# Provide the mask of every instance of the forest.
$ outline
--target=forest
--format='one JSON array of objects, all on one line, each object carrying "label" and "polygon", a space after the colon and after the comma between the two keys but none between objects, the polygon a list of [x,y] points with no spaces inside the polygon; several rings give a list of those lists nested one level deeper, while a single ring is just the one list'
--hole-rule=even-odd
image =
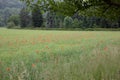
[{"label": "forest", "polygon": [[[46,0],[40,1],[42,0],[35,0],[35,1],[30,3],[29,0],[17,1],[19,0],[9,0],[3,1],[5,0],[0,0],[0,26],[3,27],[3,26],[9,28],[46,28],[70,28],[75,29],[79,28],[83,29],[88,28],[120,28],[120,21],[119,14],[120,10],[115,6],[114,5],[110,7],[109,6],[108,4],[101,6],[96,2],[96,5],[91,7],[88,6],[86,1],[86,6],[81,7],[81,10],[79,10],[80,4],[76,4],[77,3],[73,0],[74,1],[65,0],[65,2],[55,1],[54,4],[52,0],[50,0],[49,4],[44,2]],[[44,6],[40,6],[41,3],[45,5]],[[112,10],[116,11],[114,12],[114,14]],[[77,11],[74,10],[78,9]],[[77,0],[80,1],[82,0]],[[85,6],[85,1],[84,4]],[[73,3],[75,4],[71,4],[72,3]],[[63,5],[66,4],[65,6]],[[68,9],[71,8],[70,10]],[[117,19],[116,17],[117,14]],[[96,6],[97,4],[98,6]],[[51,5],[51,9],[50,7]],[[63,10],[64,8],[64,12]],[[112,15],[113,14],[115,15]]]},{"label": "forest", "polygon": [[22,9],[23,4],[21,4],[21,2],[17,0],[0,0],[0,26],[3,27],[1,26],[6,26],[8,22],[8,19],[11,17],[9,16],[18,15],[19,14],[21,7]]}]

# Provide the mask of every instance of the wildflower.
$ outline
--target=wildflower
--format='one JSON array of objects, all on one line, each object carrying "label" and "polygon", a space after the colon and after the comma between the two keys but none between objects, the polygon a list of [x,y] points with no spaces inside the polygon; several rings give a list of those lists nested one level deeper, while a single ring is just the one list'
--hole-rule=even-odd
[{"label": "wildflower", "polygon": [[46,46],[47,49],[50,49],[48,48],[50,47]]},{"label": "wildflower", "polygon": [[9,66],[7,69],[6,67],[6,71],[10,71],[10,70]]},{"label": "wildflower", "polygon": [[32,45],[35,45],[35,42],[32,42]]},{"label": "wildflower", "polygon": [[36,50],[37,55],[39,52],[39,50]]},{"label": "wildflower", "polygon": [[104,47],[104,51],[107,51],[109,49],[106,47]]},{"label": "wildflower", "polygon": [[34,64],[32,64],[33,69],[36,65]]}]

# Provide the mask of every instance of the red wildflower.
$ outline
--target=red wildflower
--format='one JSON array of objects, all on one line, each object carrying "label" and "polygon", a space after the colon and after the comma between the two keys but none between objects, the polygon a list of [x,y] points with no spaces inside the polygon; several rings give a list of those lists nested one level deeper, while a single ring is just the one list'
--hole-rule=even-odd
[{"label": "red wildflower", "polygon": [[35,67],[37,65],[33,64],[32,63],[32,67]]},{"label": "red wildflower", "polygon": [[36,50],[37,55],[39,52],[39,50]]},{"label": "red wildflower", "polygon": [[32,42],[32,45],[35,45],[35,42]]},{"label": "red wildflower", "polygon": [[47,49],[50,49],[48,48],[50,47],[46,46]]},{"label": "red wildflower", "polygon": [[9,66],[7,69],[6,67],[6,71],[10,71],[10,70]]},{"label": "red wildflower", "polygon": [[104,47],[104,51],[107,51],[109,49],[106,47]]}]

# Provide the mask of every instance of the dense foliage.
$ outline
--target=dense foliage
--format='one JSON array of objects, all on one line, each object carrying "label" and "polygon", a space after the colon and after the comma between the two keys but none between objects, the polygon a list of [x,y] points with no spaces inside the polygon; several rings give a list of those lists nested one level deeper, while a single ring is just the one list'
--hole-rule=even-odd
[{"label": "dense foliage", "polygon": [[0,0],[0,26],[6,26],[7,24],[7,22],[10,16],[19,14],[20,10],[24,4],[23,4],[18,0]]},{"label": "dense foliage", "polygon": [[19,15],[13,15],[9,17],[8,22],[12,22],[17,26],[20,24]]},{"label": "dense foliage", "polygon": [[[111,18],[116,17],[114,18],[118,17],[118,18],[120,17],[119,12],[120,14],[120,8],[119,10],[120,5],[120,1],[118,0],[48,0],[50,1],[46,0],[31,0],[33,1],[29,0],[20,0],[22,1],[26,1],[27,4],[31,6],[31,4],[35,3],[36,4],[40,5],[41,8],[45,9],[45,8],[49,9],[63,13],[67,15],[72,15],[77,12],[81,13],[82,10],[86,10],[86,8],[89,12],[89,10],[91,11],[95,11],[97,13],[101,13],[99,12],[103,13],[101,14],[108,17],[113,17]],[[98,15],[101,16],[100,14]],[[111,15],[113,16],[110,16]]]},{"label": "dense foliage", "polygon": [[29,13],[26,8],[23,8],[20,12],[20,26],[23,27],[21,28],[28,27],[29,23],[30,25],[31,20],[29,14]]},{"label": "dense foliage", "polygon": [[43,23],[43,18],[40,8],[38,6],[34,6],[33,10],[32,11],[32,18],[33,26],[36,27],[41,27],[41,26]]},{"label": "dense foliage", "polygon": [[21,8],[22,3],[18,0],[0,0],[0,9],[4,9],[9,7],[10,8],[16,8],[14,7],[18,8]]},{"label": "dense foliage", "polygon": [[67,17],[64,18],[64,24],[65,28],[67,28],[71,27],[73,23],[73,19],[72,18],[67,16]]},{"label": "dense foliage", "polygon": [[[120,26],[120,17],[119,13],[120,13],[119,5],[119,0],[98,0],[94,1],[96,0],[22,0],[20,1],[25,1],[26,3],[29,7],[23,6],[30,9],[27,12],[28,16],[23,16],[23,21],[21,15],[26,15],[26,13],[21,13],[20,12],[21,8],[21,4],[19,1],[13,0],[13,2],[12,3],[16,2],[14,3],[19,4],[16,6],[8,1],[10,0],[7,0],[4,2],[1,1],[1,9],[3,10],[0,10],[0,26],[3,26],[12,21],[16,25],[23,25],[17,23],[19,22],[24,23],[23,27],[32,27],[30,26],[38,27],[55,28],[119,28]],[[65,21],[66,16],[69,16],[73,20],[70,25],[70,27],[68,23],[67,25]],[[20,18],[16,17],[16,20],[15,17],[13,15],[18,15],[20,13]],[[5,5],[2,5],[6,3],[8,3],[5,8]],[[22,21],[17,21],[20,20]],[[22,5],[24,5],[23,3]],[[24,21],[25,20],[27,21]]]},{"label": "dense foliage", "polygon": [[46,17],[45,18],[46,22],[45,20],[46,24],[46,27],[49,28],[59,28],[63,27],[63,23],[64,17],[65,16],[61,15],[49,10],[49,11],[46,12]]},{"label": "dense foliage", "polygon": [[[50,1],[46,0],[22,0],[20,1],[25,1],[28,6],[32,6],[34,4],[40,5],[39,6],[42,10],[46,12],[48,10],[49,10],[62,14],[72,17],[73,15],[77,13],[81,16],[84,16],[81,18],[85,18],[80,21],[80,25],[82,23],[83,25],[81,26],[86,27],[96,27],[98,24],[98,27],[102,27],[102,28],[106,27],[107,28],[116,27],[120,27],[120,7],[119,9],[120,5],[120,1],[118,0],[48,0]],[[89,16],[91,17],[88,17]]]}]

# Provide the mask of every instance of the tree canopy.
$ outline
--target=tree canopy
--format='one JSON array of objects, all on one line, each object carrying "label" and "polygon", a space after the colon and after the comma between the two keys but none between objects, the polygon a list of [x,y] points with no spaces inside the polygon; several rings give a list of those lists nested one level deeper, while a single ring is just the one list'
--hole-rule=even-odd
[{"label": "tree canopy", "polygon": [[113,19],[120,18],[120,7],[119,9],[120,5],[120,0],[22,0],[20,1],[24,1],[28,4],[27,5],[31,6],[32,4],[36,4],[40,6],[41,8],[45,10],[45,9],[49,9],[53,10],[57,12],[60,12],[66,15],[72,15],[76,13],[77,12],[81,13],[83,12],[84,14],[87,13],[87,15],[91,15],[93,13],[94,15],[106,17]]},{"label": "tree canopy", "polygon": [[43,18],[40,8],[38,6],[34,6],[32,13],[32,19],[34,28],[35,27],[41,27],[43,23]]}]

